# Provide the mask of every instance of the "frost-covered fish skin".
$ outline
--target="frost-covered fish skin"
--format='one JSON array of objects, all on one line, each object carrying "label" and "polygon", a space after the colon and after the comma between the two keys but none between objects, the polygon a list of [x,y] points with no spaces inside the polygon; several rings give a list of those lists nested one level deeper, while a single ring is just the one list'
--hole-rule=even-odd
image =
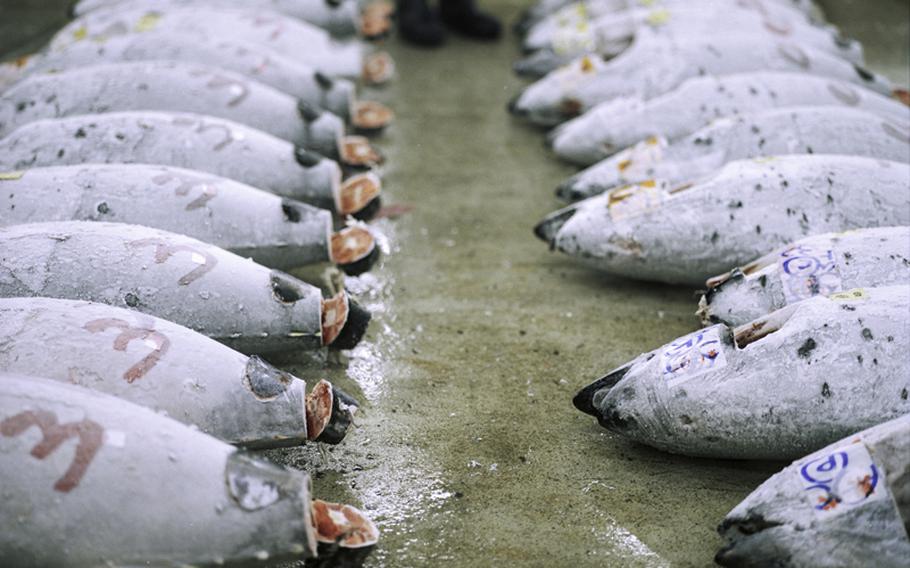
[{"label": "frost-covered fish skin", "polygon": [[384,54],[365,55],[362,44],[355,42],[340,42],[333,40],[326,31],[296,19],[274,12],[199,6],[161,10],[144,8],[92,11],[69,23],[52,38],[47,48],[51,52],[63,50],[74,43],[101,41],[111,37],[152,32],[182,34],[205,39],[229,38],[250,43],[273,50],[330,76],[370,80],[374,82],[390,78],[370,68],[384,60],[382,72],[390,75],[393,71],[390,58]]},{"label": "frost-covered fish skin", "polygon": [[910,412],[910,358],[906,357],[910,344],[910,287],[904,286],[865,289],[859,298],[851,294],[812,297],[734,329],[721,324],[696,331],[639,357],[581,390],[572,401],[579,410],[596,417],[602,426],[635,441],[672,453],[695,456],[742,459],[788,459],[813,451],[848,434]]},{"label": "frost-covered fish skin", "polygon": [[77,42],[57,50],[48,50],[22,58],[15,63],[1,65],[7,75],[22,77],[41,72],[61,71],[105,63],[134,62],[168,60],[218,67],[272,87],[317,107],[327,110],[347,120],[351,117],[356,92],[355,85],[349,80],[331,77],[273,50],[251,43],[229,38],[205,38],[177,32],[151,32],[146,33],[108,36],[89,42]]},{"label": "frost-covered fish skin", "polygon": [[818,107],[805,106],[773,109],[719,119],[672,144],[661,138],[649,138],[582,171],[562,183],[557,190],[558,195],[570,201],[596,195],[619,186],[659,178],[672,183],[692,182],[712,173],[730,161],[768,156],[806,154],[836,154],[871,157],[902,162],[910,162],[910,120],[882,117],[860,109],[834,106]]},{"label": "frost-covered fish skin", "polygon": [[732,326],[742,325],[787,305],[817,295],[828,295],[848,290],[904,284],[910,284],[910,227],[882,227],[816,235],[801,239],[732,271],[708,280],[708,292],[700,300],[698,313],[705,324],[722,323]]},{"label": "frost-covered fish skin", "polygon": [[366,228],[351,227],[332,234],[332,215],[327,211],[271,194],[235,181],[196,171],[160,166],[124,164],[111,165],[85,164],[0,173],[0,226],[51,221],[103,221],[143,225],[193,237],[274,268],[287,269],[320,262],[335,262],[348,273],[355,274],[369,269],[380,255],[375,240]]},{"label": "frost-covered fish skin", "polygon": [[671,91],[688,79],[704,75],[724,75],[757,71],[779,71],[803,73],[841,80],[869,88],[885,95],[891,95],[892,85],[888,80],[838,57],[807,46],[750,35],[742,37],[732,34],[710,39],[698,38],[681,38],[675,40],[642,36],[623,54],[608,62],[597,56],[584,56],[525,88],[510,105],[510,111],[540,125],[553,126],[580,115],[600,103],[620,97],[636,96],[646,100]]},{"label": "frost-covered fish skin", "polygon": [[284,93],[235,73],[208,66],[165,61],[101,64],[60,72],[31,75],[0,94],[0,136],[4,136],[21,126],[37,120],[113,112],[138,111],[184,112],[208,115],[244,124],[331,158],[338,158],[345,125],[339,117],[298,100]]},{"label": "frost-covered fish skin", "polygon": [[729,513],[718,529],[729,543],[715,556],[716,563],[729,568],[779,566],[860,566],[873,564],[882,568],[906,567],[910,552],[910,417],[906,415],[849,436],[795,462],[765,482]]},{"label": "frost-covered fish skin", "polygon": [[344,0],[329,2],[322,0],[244,0],[240,2],[233,0],[80,0],[73,6],[72,15],[78,17],[95,10],[133,8],[139,6],[146,8],[161,8],[165,6],[207,6],[248,10],[278,12],[304,21],[324,29],[335,36],[344,37],[356,34],[359,28],[360,14],[359,3],[355,0]]},{"label": "frost-covered fish skin", "polygon": [[[167,113],[141,111],[78,116],[63,119],[41,120],[23,126],[0,140],[0,168],[7,171],[41,167],[90,163],[140,163],[178,167],[203,171],[231,179],[286,197],[295,199],[345,215],[354,214],[368,207],[370,202],[361,200],[341,183],[342,171],[337,163],[268,134],[228,120],[187,113]],[[371,199],[378,199],[378,186]]]},{"label": "frost-covered fish skin", "polygon": [[823,155],[795,155],[767,159],[730,162],[716,174],[693,185],[676,187],[655,181],[618,189],[580,202],[551,214],[536,227],[536,234],[555,248],[599,269],[626,277],[702,287],[706,279],[753,260],[757,251],[771,251],[808,235],[869,227],[910,225],[910,165],[859,157]]},{"label": "frost-covered fish skin", "polygon": [[770,39],[785,40],[812,47],[860,65],[864,63],[862,46],[856,41],[843,38],[835,28],[821,26],[808,20],[803,13],[762,4],[761,10],[752,5],[742,5],[724,0],[648,8],[633,9],[589,19],[579,19],[580,26],[563,21],[551,22],[558,25],[538,26],[531,30],[524,42],[525,50],[536,51],[527,59],[517,62],[514,68],[518,74],[539,77],[584,54],[595,54],[606,57],[619,56],[637,36],[647,35],[676,39],[736,34],[740,37],[747,35],[766,36]]},{"label": "frost-covered fish skin", "polygon": [[[0,366],[5,372],[36,376],[85,386],[152,409],[232,444],[253,448],[270,448],[300,445],[309,440],[318,440],[331,420],[339,432],[331,441],[335,443],[343,437],[354,410],[338,400],[340,408],[333,409],[331,397],[325,406],[311,403],[312,397],[307,395],[305,382],[270,365],[256,356],[247,357],[211,339],[182,326],[135,311],[87,302],[44,298],[0,298],[0,341],[5,347],[0,353]],[[324,387],[313,390],[315,395],[326,388],[338,390],[326,382]],[[308,430],[310,423],[323,427]],[[332,421],[333,410],[341,415]]]},{"label": "frost-covered fish skin", "polygon": [[[0,468],[6,494],[0,517],[0,563],[24,567],[123,565],[194,565],[301,559],[314,556],[326,521],[325,506],[335,506],[311,499],[308,474],[251,458],[230,445],[148,409],[100,392],[44,379],[7,374],[0,375]],[[378,540],[378,532],[374,524],[356,509],[348,508],[351,533],[341,546]]]},{"label": "frost-covered fish skin", "polygon": [[185,236],[134,225],[88,222],[59,222],[22,225],[0,229],[0,297],[46,297],[90,301],[130,308],[183,325],[247,354],[293,349],[315,349],[326,345],[350,349],[361,339],[371,315],[348,300],[346,293],[324,301],[319,289],[281,272],[271,270],[216,247]]},{"label": "frost-covered fish skin", "polygon": [[671,142],[690,134],[719,118],[775,108],[799,106],[844,106],[858,108],[886,118],[910,120],[910,108],[893,98],[838,80],[793,73],[760,71],[715,77],[711,76],[690,79],[669,93],[647,100],[636,97],[621,97],[598,105],[581,116],[564,123],[548,134],[549,143],[560,158],[582,165],[589,165],[653,136],[661,137]]}]

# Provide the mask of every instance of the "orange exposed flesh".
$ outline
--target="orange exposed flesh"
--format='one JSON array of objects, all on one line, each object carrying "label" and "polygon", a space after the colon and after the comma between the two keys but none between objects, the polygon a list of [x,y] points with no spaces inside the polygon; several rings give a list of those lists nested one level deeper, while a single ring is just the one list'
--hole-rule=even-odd
[{"label": "orange exposed flesh", "polygon": [[379,532],[374,523],[359,510],[351,506],[314,500],[312,506],[312,516],[317,540],[326,543],[338,543],[340,547],[351,548],[360,548],[374,545],[378,540]]},{"label": "orange exposed flesh", "polygon": [[323,346],[328,346],[338,337],[347,321],[348,313],[348,300],[347,296],[343,291],[332,298],[326,300],[322,300],[322,338]]},{"label": "orange exposed flesh", "polygon": [[365,81],[369,84],[381,84],[390,80],[394,70],[394,62],[388,54],[383,52],[379,52],[365,56],[362,74]]},{"label": "orange exposed flesh", "polygon": [[380,103],[372,101],[360,101],[355,103],[352,115],[352,124],[357,128],[368,130],[375,130],[383,128],[392,122],[394,115],[391,109]]},{"label": "orange exposed flesh", "polygon": [[357,226],[346,228],[339,232],[334,233],[331,238],[331,258],[334,263],[343,265],[353,263],[366,257],[371,253],[375,245],[375,240],[372,234],[367,229]]},{"label": "orange exposed flesh", "polygon": [[320,436],[330,421],[333,408],[333,393],[331,384],[322,379],[306,397],[305,403],[306,411],[307,439],[314,440]]},{"label": "orange exposed flesh", "polygon": [[381,185],[378,178],[375,175],[367,173],[354,176],[343,182],[340,192],[339,205],[338,212],[343,215],[353,214],[361,210],[381,194]]},{"label": "orange exposed flesh", "polygon": [[341,145],[341,158],[344,163],[357,166],[368,166],[382,162],[382,156],[373,148],[368,139],[362,136],[347,136],[343,138]]}]

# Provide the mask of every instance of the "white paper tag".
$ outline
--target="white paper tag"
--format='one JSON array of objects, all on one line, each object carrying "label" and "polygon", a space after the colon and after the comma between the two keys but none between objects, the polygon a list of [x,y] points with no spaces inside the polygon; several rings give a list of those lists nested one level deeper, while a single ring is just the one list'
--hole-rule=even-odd
[{"label": "white paper tag", "polygon": [[704,373],[723,368],[727,364],[720,337],[721,325],[703,329],[681,338],[665,346],[662,350],[659,363],[662,375],[668,387],[672,387]]},{"label": "white paper tag", "polygon": [[834,252],[828,248],[808,245],[799,245],[784,250],[779,257],[780,276],[785,297],[788,304],[798,302],[814,296],[821,295],[828,296],[833,293],[842,290],[842,284]]},{"label": "white paper tag", "polygon": [[800,464],[798,474],[806,499],[820,517],[829,518],[863,505],[869,502],[885,499],[888,493],[884,478],[884,472],[876,466],[863,443],[854,443]]}]

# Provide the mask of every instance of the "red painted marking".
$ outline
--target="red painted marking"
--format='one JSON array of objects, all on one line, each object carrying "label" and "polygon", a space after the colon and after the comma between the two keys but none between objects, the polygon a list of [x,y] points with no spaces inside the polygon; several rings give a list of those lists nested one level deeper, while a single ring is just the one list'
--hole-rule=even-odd
[{"label": "red painted marking", "polygon": [[141,378],[151,370],[169,349],[170,341],[164,334],[149,327],[134,327],[124,320],[113,318],[105,318],[87,322],[83,328],[92,333],[99,333],[111,328],[121,329],[121,333],[114,340],[113,348],[118,351],[125,352],[129,343],[135,340],[151,340],[156,346],[152,352],[125,372],[123,378],[130,384]]},{"label": "red painted marking", "polygon": [[187,285],[200,278],[213,269],[217,263],[217,259],[207,252],[187,245],[172,245],[160,239],[150,238],[130,242],[128,245],[138,247],[155,246],[155,262],[160,265],[179,252],[188,252],[198,254],[204,257],[205,263],[198,265],[195,269],[181,277],[178,281],[178,285]]},{"label": "red painted marking", "polygon": [[67,493],[78,485],[101,446],[104,430],[101,425],[89,419],[65,424],[58,424],[58,418],[53,412],[42,410],[26,411],[0,421],[0,434],[6,437],[16,437],[35,425],[42,431],[42,440],[32,448],[31,455],[36,458],[42,460],[52,453],[69,438],[75,437],[79,439],[73,461],[62,477],[54,485],[54,490]]}]

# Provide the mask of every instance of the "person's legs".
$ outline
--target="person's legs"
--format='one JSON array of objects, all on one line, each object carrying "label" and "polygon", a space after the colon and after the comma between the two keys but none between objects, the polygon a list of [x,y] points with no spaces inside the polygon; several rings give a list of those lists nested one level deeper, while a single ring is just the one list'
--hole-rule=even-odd
[{"label": "person's legs", "polygon": [[443,23],[451,29],[466,36],[478,39],[490,40],[497,39],[501,32],[501,26],[498,20],[492,16],[477,9],[474,0],[440,0],[440,13]]},{"label": "person's legs", "polygon": [[426,0],[397,0],[397,24],[402,37],[407,41],[418,45],[430,47],[441,45],[445,38],[445,31],[436,12],[429,7]]}]

